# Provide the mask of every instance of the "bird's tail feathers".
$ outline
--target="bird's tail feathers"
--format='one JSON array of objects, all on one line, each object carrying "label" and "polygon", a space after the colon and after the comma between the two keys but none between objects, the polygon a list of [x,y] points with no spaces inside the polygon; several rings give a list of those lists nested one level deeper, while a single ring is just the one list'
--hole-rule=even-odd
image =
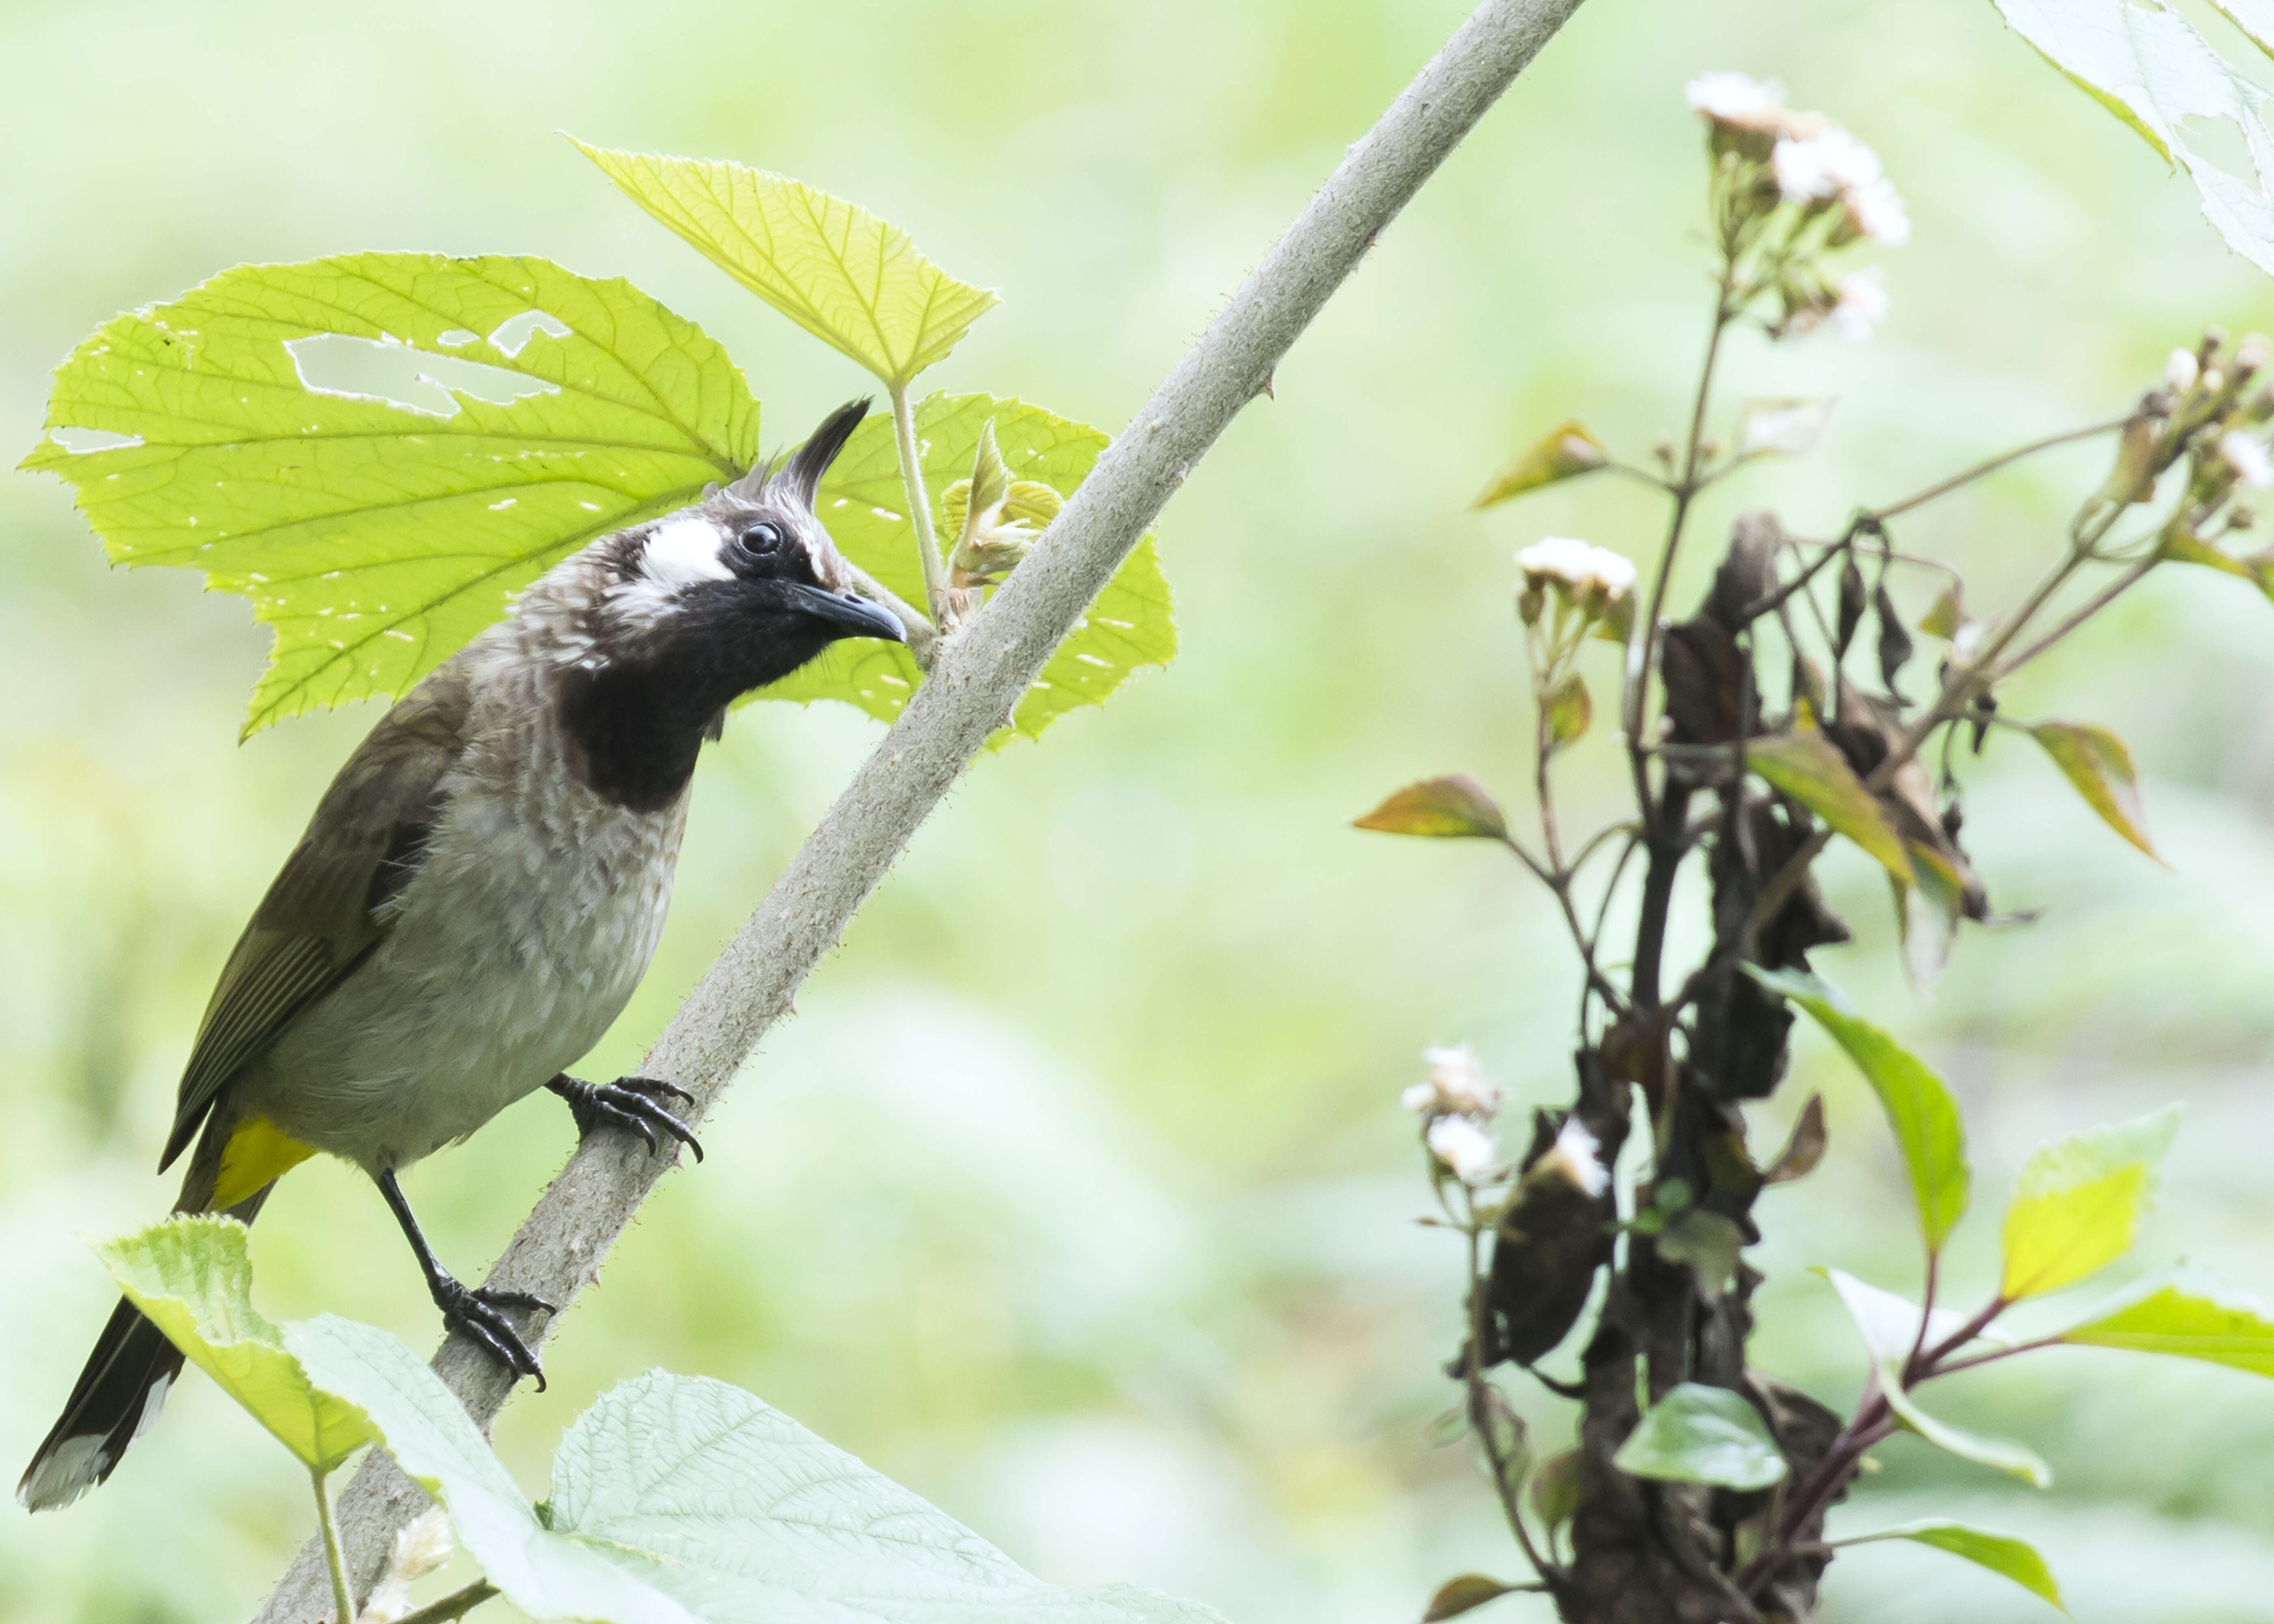
[{"label": "bird's tail feathers", "polygon": [[[155,1420],[184,1357],[130,1301],[122,1300],[114,1310],[54,1426],[38,1448],[18,1485],[18,1502],[33,1512],[66,1506],[108,1478],[132,1442]],[[177,1212],[210,1211],[222,1149],[209,1126],[184,1181]],[[228,1214],[250,1224],[268,1195],[272,1182],[227,1209]]]}]

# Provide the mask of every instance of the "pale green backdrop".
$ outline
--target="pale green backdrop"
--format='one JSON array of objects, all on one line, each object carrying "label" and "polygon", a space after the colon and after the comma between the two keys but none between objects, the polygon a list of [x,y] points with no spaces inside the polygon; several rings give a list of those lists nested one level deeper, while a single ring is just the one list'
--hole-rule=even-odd
[{"label": "pale green backdrop", "polygon": [[[1736,387],[1845,397],[1822,453],[1715,493],[1706,528],[1763,500],[1815,527],[2001,445],[2122,409],[2203,320],[2274,327],[2274,284],[2220,245],[2182,181],[2005,30],[1987,0],[1593,0],[1380,246],[1163,519],[1185,655],[1116,701],[980,765],[931,823],[706,1131],[709,1163],[672,1177],[548,1351],[551,1392],[516,1399],[498,1439],[532,1489],[560,1427],[613,1380],[655,1365],[737,1381],[916,1487],[1052,1579],[1131,1578],[1207,1599],[1240,1624],[1404,1621],[1449,1573],[1514,1565],[1462,1452],[1436,1442],[1457,1316],[1451,1245],[1411,1222],[1427,1198],[1400,1088],[1425,1042],[1471,1039],[1525,1101],[1562,1091],[1572,980],[1547,910],[1492,853],[1353,833],[1344,820],[1409,777],[1467,769],[1519,801],[1529,726],[1509,604],[1513,547],[1556,531],[1640,553],[1654,509],[1600,481],[1477,518],[1464,503],[1509,447],[1574,410],[1636,455],[1675,422],[1706,312],[1698,132],[1680,88],[1706,67],[1775,74],[1878,147],[1913,209],[1915,241],[1881,257],[1894,307],[1877,341],[1736,347]],[[254,4],[9,5],[0,24],[0,453],[34,442],[49,367],[96,323],[239,262],[371,248],[528,252],[640,282],[729,343],[785,442],[867,382],[636,213],[559,137],[739,159],[812,180],[903,222],[947,269],[1005,297],[929,384],[1021,395],[1117,430],[1343,151],[1461,17],[1458,0],[1153,0],[1149,4],[408,4],[355,9]],[[0,1466],[11,1474],[48,1424],[111,1297],[83,1241],[155,1217],[172,1189],[150,1175],[192,1029],[225,949],[368,710],[234,737],[264,646],[244,606],[169,570],[111,575],[57,482],[7,475],[0,497]],[[2273,1297],[2274,605],[2208,574],[2157,583],[2044,670],[2028,703],[2120,727],[2139,748],[2165,873],[2097,825],[2037,759],[1995,752],[1968,828],[1999,902],[2041,921],[1965,943],[1937,1001],[1916,1004],[1892,969],[1884,891],[1856,861],[1837,870],[1863,942],[1821,965],[1945,1069],[1971,1111],[1980,1192],[1953,1267],[1965,1289],[1986,1289],[2001,1184],[2038,1138],[2180,1096],[2188,1108],[2148,1254],[2187,1253]],[[1953,1386],[1945,1410],[2041,1448],[2060,1479],[2044,1497],[1900,1439],[1839,1519],[1849,1531],[1946,1509],[2037,1538],[2088,1620],[2274,1620],[2274,1386],[2234,1372],[2074,1351]],[[40,1522],[0,1508],[0,1618],[205,1621],[246,1614],[310,1525],[303,1480],[253,1425],[192,1380],[107,1490]],[[626,1070],[880,731],[846,710],[743,712],[702,769],[677,910],[650,982],[587,1071]],[[1817,1263],[1915,1288],[1911,1227],[1886,1132],[1858,1086],[1811,1042],[1801,1067],[1830,1093],[1834,1157],[1810,1183],[1765,1198],[1762,1363],[1845,1404],[1859,1361]],[[436,1320],[395,1227],[360,1177],[322,1164],[290,1179],[255,1233],[266,1312],[352,1313],[429,1346]],[[540,1096],[409,1180],[447,1258],[478,1272],[568,1146],[567,1112]],[[1903,531],[1977,570],[1984,605],[2021,576],[2098,455],[2087,451],[2004,479]],[[1827,1610],[1839,1621],[2049,1617],[2029,1596],[1929,1551],[1892,1545],[1841,1560]],[[1578,806],[1607,808],[1619,779],[1600,740],[1574,763]]]}]

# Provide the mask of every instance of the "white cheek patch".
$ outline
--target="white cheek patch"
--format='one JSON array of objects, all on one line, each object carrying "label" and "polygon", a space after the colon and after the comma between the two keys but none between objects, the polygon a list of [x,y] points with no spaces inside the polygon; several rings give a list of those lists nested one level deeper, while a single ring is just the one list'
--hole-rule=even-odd
[{"label": "white cheek patch", "polygon": [[697,517],[680,517],[665,522],[648,536],[638,558],[637,574],[611,594],[616,610],[635,625],[650,626],[681,609],[680,594],[705,582],[731,580],[734,573],[719,556],[724,539],[712,523]]},{"label": "white cheek patch", "polygon": [[668,589],[682,589],[704,582],[733,579],[733,573],[719,555],[724,539],[710,521],[682,516],[662,523],[647,538],[641,555],[641,574],[649,581]]}]

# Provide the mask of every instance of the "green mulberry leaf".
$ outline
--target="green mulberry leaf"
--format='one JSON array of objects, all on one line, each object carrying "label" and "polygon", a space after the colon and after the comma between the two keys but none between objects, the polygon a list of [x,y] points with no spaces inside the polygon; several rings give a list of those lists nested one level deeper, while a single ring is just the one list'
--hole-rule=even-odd
[{"label": "green mulberry leaf", "polygon": [[903,387],[921,372],[945,357],[975,320],[999,302],[998,295],[952,278],[918,253],[906,233],[857,206],[799,182],[735,163],[606,150],[576,141],[575,145],[639,206],[792,320],[864,366],[889,385]]},{"label": "green mulberry leaf", "polygon": [[200,568],[211,587],[245,595],[277,640],[252,703],[246,732],[308,710],[401,693],[504,613],[510,594],[587,540],[672,510],[747,469],[758,455],[758,404],[723,348],[626,282],[586,280],[540,259],[373,253],[229,270],[172,303],[117,317],[88,337],[56,372],[44,440],[23,464],[64,477],[114,562]]},{"label": "green mulberry leaf", "polygon": [[[1035,737],[1058,717],[1082,705],[1101,704],[1136,668],[1167,665],[1177,650],[1171,595],[1149,536],[1127,558],[1013,710],[1013,726],[996,738]],[[933,494],[935,532],[951,545],[961,528],[944,498],[953,485],[969,478],[983,426],[990,421],[1014,485],[1044,485],[1069,497],[1109,442],[1101,432],[1014,399],[935,393],[915,408],[926,486]],[[924,601],[922,567],[900,472],[891,419],[879,412],[857,428],[819,488],[818,515],[848,559],[908,602]],[[760,691],[760,697],[801,700],[840,699],[887,722],[897,718],[922,676],[902,645],[862,641],[838,643],[790,678]]]}]

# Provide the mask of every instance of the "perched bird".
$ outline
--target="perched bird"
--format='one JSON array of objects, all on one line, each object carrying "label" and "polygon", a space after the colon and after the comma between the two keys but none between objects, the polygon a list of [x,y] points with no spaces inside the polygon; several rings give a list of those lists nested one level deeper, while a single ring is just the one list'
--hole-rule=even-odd
[{"label": "perched bird", "polygon": [[[320,1150],[355,1162],[374,1179],[409,1240],[441,1314],[519,1374],[543,1375],[507,1310],[550,1307],[524,1295],[471,1289],[446,1271],[423,1236],[396,1181],[399,1170],[478,1128],[507,1105],[543,1086],[566,1100],[584,1133],[604,1123],[695,1142],[665,1102],[685,1091],[637,1077],[596,1086],[564,1074],[611,1025],[644,975],[665,921],[697,752],[737,696],[789,674],[842,637],[904,638],[894,614],[853,592],[853,575],[814,512],[818,481],[867,411],[865,400],[840,408],[781,466],[764,465],[693,507],[590,543],[524,590],[508,618],[479,635],[393,708],[345,763],[225,965],[189,1058],[160,1171],[193,1145],[177,1209],[254,1218],[279,1175]],[[122,1301],[18,1489],[33,1510],[64,1505],[110,1475],[131,1440],[154,1419],[184,1358],[149,1320]]]}]

